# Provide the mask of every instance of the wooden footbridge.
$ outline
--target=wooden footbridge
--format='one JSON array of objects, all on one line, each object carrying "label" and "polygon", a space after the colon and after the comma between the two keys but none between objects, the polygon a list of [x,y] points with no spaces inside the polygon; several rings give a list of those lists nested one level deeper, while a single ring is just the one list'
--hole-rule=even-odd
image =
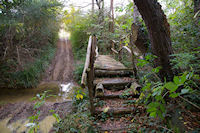
[{"label": "wooden footbridge", "polygon": [[98,121],[96,125],[97,129],[101,132],[118,132],[127,131],[131,129],[130,125],[131,123],[131,119],[124,116],[130,114],[135,114],[137,106],[128,103],[132,102],[138,98],[138,94],[135,92],[139,91],[140,87],[136,82],[134,75],[133,68],[128,68],[108,55],[99,55],[97,49],[97,40],[95,36],[90,36],[87,50],[87,54],[85,63],[85,67],[82,76],[82,80],[81,82],[82,86],[87,87],[89,91],[90,104],[90,108],[91,114],[95,116]]}]

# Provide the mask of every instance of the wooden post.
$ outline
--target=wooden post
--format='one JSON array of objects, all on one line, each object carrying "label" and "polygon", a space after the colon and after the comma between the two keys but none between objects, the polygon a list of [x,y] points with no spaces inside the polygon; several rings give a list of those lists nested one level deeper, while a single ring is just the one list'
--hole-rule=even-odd
[{"label": "wooden post", "polygon": [[89,65],[87,71],[87,84],[89,92],[90,106],[91,115],[94,115],[95,111],[94,104],[94,89],[95,87],[93,83],[94,79],[94,64],[96,53],[95,51],[96,47],[96,42],[97,44],[96,38],[94,35],[92,38],[92,43],[91,48],[90,57],[89,61],[90,59]]},{"label": "wooden post", "polygon": [[119,44],[120,42],[120,49],[119,47],[120,50],[118,56],[119,61],[121,62],[122,60],[122,40],[120,40]]},{"label": "wooden post", "polygon": [[135,78],[138,79],[137,69],[134,61],[135,60],[135,56],[133,50],[133,46],[137,39],[138,27],[136,29],[134,24],[133,23],[131,30],[130,39],[131,52],[132,64]]}]

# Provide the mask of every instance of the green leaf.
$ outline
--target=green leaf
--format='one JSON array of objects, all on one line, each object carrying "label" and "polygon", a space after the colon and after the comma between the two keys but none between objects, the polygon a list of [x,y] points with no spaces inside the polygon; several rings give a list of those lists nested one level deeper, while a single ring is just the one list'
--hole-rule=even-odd
[{"label": "green leaf", "polygon": [[181,84],[184,84],[187,79],[187,73],[185,73],[179,78],[181,78],[180,81]]},{"label": "green leaf", "polygon": [[180,81],[179,83],[179,77],[178,76],[174,76],[173,80],[175,84],[179,85]]},{"label": "green leaf", "polygon": [[149,112],[156,112],[157,108],[149,108],[148,107],[147,112],[151,113]]},{"label": "green leaf", "polygon": [[144,91],[148,89],[149,91],[151,84],[152,83],[147,83],[146,86],[145,85],[142,89],[142,91]]},{"label": "green leaf", "polygon": [[162,112],[158,110],[156,113],[157,113],[159,117],[163,119],[163,117]]},{"label": "green leaf", "polygon": [[163,99],[164,98],[160,95],[158,95],[155,97],[157,101],[159,101]]},{"label": "green leaf", "polygon": [[60,122],[61,120],[60,116],[58,114],[54,113],[55,114],[52,114],[54,118],[55,118],[57,122]]},{"label": "green leaf", "polygon": [[155,68],[152,69],[153,72],[158,73],[162,67],[157,67]]},{"label": "green leaf", "polygon": [[164,114],[165,110],[165,106],[162,104],[160,104],[160,109]]},{"label": "green leaf", "polygon": [[180,93],[173,93],[169,95],[171,98],[175,98],[179,96]]},{"label": "green leaf", "polygon": [[169,91],[170,89],[170,93],[175,92],[177,90],[178,86],[172,82],[169,82],[165,84],[164,87],[166,87]]},{"label": "green leaf", "polygon": [[154,117],[155,119],[156,115],[156,112],[151,112],[150,115],[150,117]]},{"label": "green leaf", "polygon": [[148,108],[155,108],[159,106],[161,104],[158,102],[150,102],[152,103],[148,104]]},{"label": "green leaf", "polygon": [[51,113],[55,112],[55,110],[49,110],[50,114]]}]

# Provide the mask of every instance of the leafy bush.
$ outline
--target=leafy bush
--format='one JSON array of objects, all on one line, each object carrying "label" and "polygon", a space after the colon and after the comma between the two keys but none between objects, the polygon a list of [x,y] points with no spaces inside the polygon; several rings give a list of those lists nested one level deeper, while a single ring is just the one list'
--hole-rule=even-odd
[{"label": "leafy bush", "polygon": [[[28,88],[33,87],[37,85],[40,79],[41,74],[47,67],[50,61],[54,56],[55,52],[55,47],[49,46],[42,52],[40,57],[42,57],[34,61],[34,63],[30,63],[26,65],[24,70],[19,71],[15,72],[9,72],[8,67],[4,66],[3,68],[3,65],[0,72],[1,74],[0,83],[1,88],[2,87],[15,88]],[[3,77],[1,77],[1,76],[5,76]]]},{"label": "leafy bush", "polygon": [[79,64],[75,65],[74,77],[76,81],[80,84],[81,82],[82,75],[84,67],[84,63]]}]

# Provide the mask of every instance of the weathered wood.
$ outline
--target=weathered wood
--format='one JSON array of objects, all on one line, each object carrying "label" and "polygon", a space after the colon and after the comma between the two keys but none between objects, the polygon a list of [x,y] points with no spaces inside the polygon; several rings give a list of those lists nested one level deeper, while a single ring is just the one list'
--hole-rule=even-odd
[{"label": "weathered wood", "polygon": [[128,97],[137,98],[139,98],[140,95],[138,94],[132,94],[126,95],[126,97],[123,96],[125,95],[120,94],[122,95],[118,94],[105,94],[102,96],[96,96],[97,98],[104,99],[118,99],[118,98],[122,99],[126,99]]},{"label": "weathered wood", "polygon": [[118,128],[114,128],[110,129],[107,128],[103,129],[102,127],[98,127],[96,128],[100,131],[106,132],[104,131],[111,132],[126,132],[132,130],[130,129],[135,129],[135,127],[126,127],[120,128],[122,127]]},{"label": "weathered wood", "polygon": [[99,67],[95,68],[95,70],[103,70],[107,71],[105,70],[110,71],[133,71],[133,69],[131,68],[107,68],[109,69],[105,68],[97,68]]},{"label": "weathered wood", "polygon": [[119,71],[113,70],[95,70],[95,77],[128,77],[132,75],[133,75],[133,71],[131,70],[117,70]]},{"label": "weathered wood", "polygon": [[110,49],[116,54],[118,54],[120,53],[113,48]]},{"label": "weathered wood", "polygon": [[128,78],[111,78],[95,79],[94,81],[94,85],[97,85],[99,83],[103,84],[104,88],[111,90],[121,90],[126,88],[126,86],[129,87],[131,86],[131,83],[135,80],[131,78],[126,77]]},{"label": "weathered wood", "polygon": [[101,84],[97,84],[96,86],[95,93],[95,97],[100,97],[104,96],[104,86]]},{"label": "weathered wood", "polygon": [[95,55],[96,59],[99,55],[98,48],[97,45],[95,50],[96,56]]},{"label": "weathered wood", "polygon": [[89,38],[87,50],[86,59],[84,69],[82,74],[81,85],[83,87],[85,87],[86,83],[86,75],[87,77],[86,70],[88,69],[90,62],[91,49],[92,45],[92,36],[89,37]]},{"label": "weathered wood", "polygon": [[132,65],[134,73],[135,78],[138,79],[140,78],[138,78],[137,69],[135,63],[135,56],[134,52],[133,47],[134,44],[137,39],[137,34],[136,36],[137,32],[138,31],[133,32],[133,30],[130,36],[130,42],[131,46],[130,44],[131,48],[131,53]]},{"label": "weathered wood", "polygon": [[126,67],[121,63],[117,61],[111,57],[107,55],[99,55],[96,60],[95,63],[95,70],[96,68],[109,69],[125,69]]},{"label": "weathered wood", "polygon": [[[109,114],[116,115],[126,114],[130,114],[135,112],[135,108],[133,107],[119,107],[117,108],[109,108],[107,112],[105,113]],[[105,110],[103,109],[96,109],[95,112],[97,114],[99,114],[103,112]]]},{"label": "weathered wood", "polygon": [[95,51],[97,40],[96,42],[96,37],[94,36],[92,37],[91,48],[89,49],[90,51],[89,60],[89,64],[88,68],[86,72],[87,72],[87,84],[89,92],[90,108],[91,115],[94,115],[95,108],[94,107],[94,83],[93,85],[94,77],[94,62],[96,54]]},{"label": "weathered wood", "polygon": [[125,49],[130,53],[131,55],[131,49],[126,46],[121,47]]}]

